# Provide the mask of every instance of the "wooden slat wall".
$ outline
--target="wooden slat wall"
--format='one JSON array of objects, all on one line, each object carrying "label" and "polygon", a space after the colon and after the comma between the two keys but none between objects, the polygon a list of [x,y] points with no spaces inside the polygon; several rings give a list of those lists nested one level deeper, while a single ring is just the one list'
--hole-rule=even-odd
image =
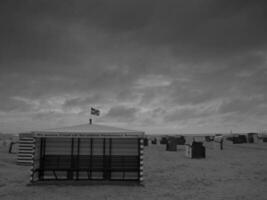
[{"label": "wooden slat wall", "polygon": [[45,154],[48,155],[70,155],[71,153],[71,138],[46,138],[46,148]]},{"label": "wooden slat wall", "polygon": [[17,157],[17,164],[20,165],[32,165],[33,143],[34,140],[33,137],[20,137],[19,141],[19,145]]},{"label": "wooden slat wall", "polygon": [[[44,166],[48,169],[41,173],[41,178],[43,173],[45,178],[51,177],[53,179],[54,174],[51,174],[51,168],[55,169],[57,174],[59,174],[57,168],[71,168],[67,165],[62,165],[64,159],[71,155],[73,146],[73,154],[75,162],[72,167],[89,168],[87,169],[93,170],[90,175],[93,180],[98,178],[103,179],[106,172],[104,168],[107,167],[112,170],[110,176],[111,180],[136,180],[143,181],[143,158],[144,148],[143,139],[131,138],[105,138],[72,138],[42,138],[45,139],[45,159],[49,160]],[[36,138],[35,144],[35,148],[33,170],[40,169],[39,162],[40,164],[40,154],[41,138]],[[39,179],[38,172],[32,174],[32,178],[33,182]],[[58,160],[60,156],[60,163],[52,161],[55,157]],[[74,178],[78,173],[82,175],[83,171],[79,172],[74,172]],[[86,180],[89,176],[87,171],[84,177]],[[66,171],[63,177],[67,178]],[[92,158],[90,156],[92,151]],[[50,175],[46,174],[50,172]]]},{"label": "wooden slat wall", "polygon": [[93,155],[103,155],[103,139],[93,139]]},{"label": "wooden slat wall", "polygon": [[138,139],[112,139],[112,145],[111,154],[114,155],[139,155],[138,144]]},{"label": "wooden slat wall", "polygon": [[140,167],[139,172],[139,180],[140,184],[143,184],[144,179],[143,178],[144,164],[143,159],[144,161],[144,139],[139,139],[139,158],[140,164],[139,162]]},{"label": "wooden slat wall", "polygon": [[91,139],[86,138],[82,138],[81,140],[80,138],[80,150],[79,154],[82,155],[90,155],[91,149]]},{"label": "wooden slat wall", "polygon": [[[45,154],[48,155],[70,155],[71,151],[71,138],[46,138],[46,150]],[[112,139],[112,145],[111,154],[114,155],[138,155],[138,139]],[[91,145],[91,139],[83,138],[84,139],[80,139],[80,150],[79,154],[82,155],[90,155]],[[105,139],[93,139],[93,155],[103,155],[103,144],[104,146],[103,140]],[[72,153],[76,154],[77,152],[77,139],[75,139],[74,142],[74,152]],[[106,139],[105,145],[105,149],[109,149],[109,139]],[[28,145],[27,148],[29,148]]]}]

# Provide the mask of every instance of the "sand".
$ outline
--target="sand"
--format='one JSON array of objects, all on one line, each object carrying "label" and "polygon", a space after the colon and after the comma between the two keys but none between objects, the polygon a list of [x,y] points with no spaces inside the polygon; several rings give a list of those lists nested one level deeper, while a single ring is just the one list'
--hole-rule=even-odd
[{"label": "sand", "polygon": [[206,144],[206,159],[190,159],[185,157],[184,148],[180,145],[177,152],[167,152],[164,145],[151,145],[145,148],[145,157],[144,161],[145,165],[144,181],[144,186],[101,185],[49,185],[27,186],[29,182],[29,167],[16,165],[16,155],[7,153],[7,147],[0,147],[0,200],[38,200],[45,199],[52,200],[93,199],[102,200],[154,199],[166,199],[185,200],[189,199],[232,200],[262,200],[267,199],[267,143],[257,144],[238,144],[234,145],[227,141],[223,151],[213,149],[212,143]]}]

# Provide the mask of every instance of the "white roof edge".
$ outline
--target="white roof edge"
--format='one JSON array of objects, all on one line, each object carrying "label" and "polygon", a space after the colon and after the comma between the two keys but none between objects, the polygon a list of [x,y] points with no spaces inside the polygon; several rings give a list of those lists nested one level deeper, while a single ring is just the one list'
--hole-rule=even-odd
[{"label": "white roof edge", "polygon": [[62,137],[85,138],[102,137],[108,138],[112,138],[117,137],[122,138],[126,137],[130,138],[131,137],[138,138],[142,138],[145,136],[144,133],[133,133],[129,134],[125,133],[89,133],[91,134],[85,133],[64,133],[58,132],[60,133],[53,132],[55,133],[47,132],[37,132],[33,134],[33,137]]},{"label": "white roof edge", "polygon": [[90,125],[88,124],[83,124],[79,125],[59,128],[42,130],[34,131],[30,132],[35,136],[42,136],[47,137],[48,135],[53,137],[53,135],[59,136],[61,137],[65,136],[69,137],[70,136],[77,137],[81,136],[88,137],[93,136],[95,137],[100,136],[104,136],[108,137],[109,135],[112,136],[127,136],[142,137],[146,134],[145,133],[144,131],[130,130],[127,129],[108,126],[95,124]]},{"label": "white roof edge", "polygon": [[32,132],[34,137],[88,137],[86,138],[93,137],[143,137],[145,136],[145,132],[59,132],[41,131],[35,131],[33,132]]},{"label": "white roof edge", "polygon": [[35,135],[38,134],[67,134],[65,135],[70,134],[79,134],[88,135],[93,134],[91,135],[105,134],[103,135],[115,134],[122,135],[120,134],[127,135],[145,135],[145,132],[138,131],[134,132],[135,131],[131,132],[73,132],[75,131],[71,132],[57,131],[34,131],[31,133]]}]

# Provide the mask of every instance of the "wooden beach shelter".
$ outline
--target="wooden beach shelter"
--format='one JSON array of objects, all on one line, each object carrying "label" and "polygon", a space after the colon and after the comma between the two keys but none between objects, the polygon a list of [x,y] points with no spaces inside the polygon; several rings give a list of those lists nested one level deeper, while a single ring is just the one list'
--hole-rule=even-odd
[{"label": "wooden beach shelter", "polygon": [[110,182],[113,181],[131,181],[139,183],[142,183],[143,179],[143,152],[144,147],[143,142],[144,136],[144,132],[129,130],[108,126],[92,124],[85,124],[74,126],[33,132],[34,146],[34,150],[32,156],[33,165],[31,171],[31,183],[49,180],[93,180]]}]

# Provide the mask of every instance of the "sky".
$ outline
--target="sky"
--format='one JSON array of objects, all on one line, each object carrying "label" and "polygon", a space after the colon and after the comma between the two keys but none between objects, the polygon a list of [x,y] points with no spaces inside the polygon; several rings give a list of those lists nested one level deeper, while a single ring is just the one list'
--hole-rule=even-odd
[{"label": "sky", "polygon": [[143,130],[150,134],[210,133],[231,132],[243,132],[267,130],[267,2],[263,0],[151,0],[74,0],[43,1],[39,0],[0,0],[0,132],[14,133],[88,123],[90,107],[99,108],[101,115],[93,118],[93,123],[105,124],[132,129]]}]

